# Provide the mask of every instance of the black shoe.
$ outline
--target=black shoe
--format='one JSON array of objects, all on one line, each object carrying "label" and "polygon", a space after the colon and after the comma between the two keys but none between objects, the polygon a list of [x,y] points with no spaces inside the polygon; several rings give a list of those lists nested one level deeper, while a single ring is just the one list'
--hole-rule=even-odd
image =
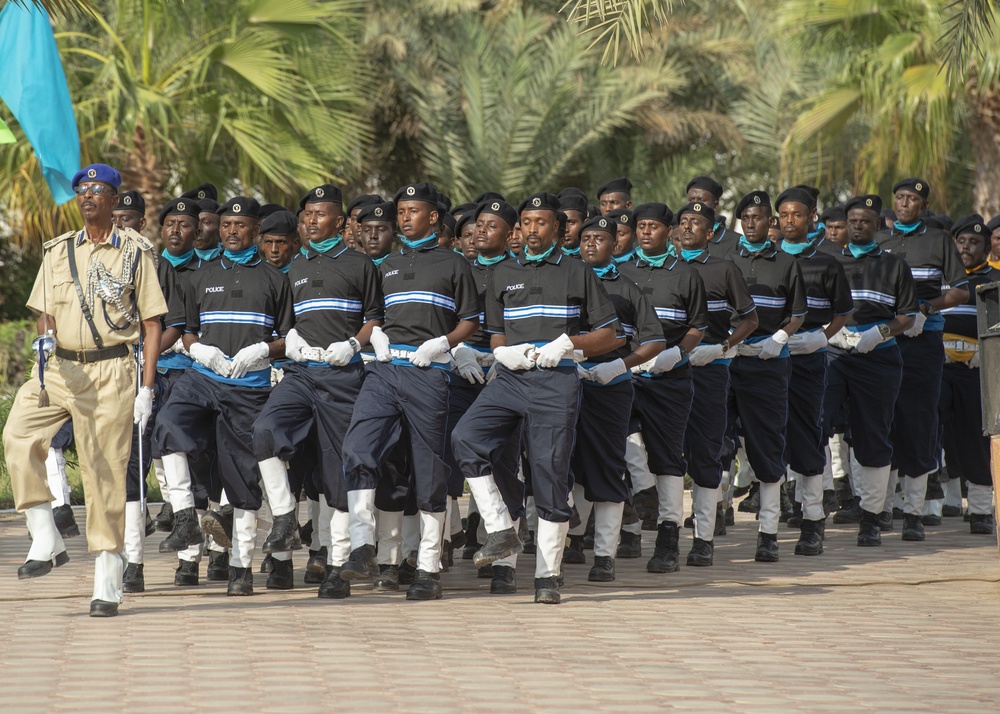
[{"label": "black shoe", "polygon": [[694,538],[692,547],[687,557],[687,565],[691,567],[707,567],[713,565],[714,555],[714,543],[698,538]]},{"label": "black shoe", "polygon": [[227,593],[228,596],[249,596],[253,595],[253,574],[251,568],[239,568],[230,566],[229,571],[229,579]]},{"label": "black shoe", "polygon": [[652,558],[648,562],[646,568],[649,573],[665,573],[676,572],[679,568],[678,560],[679,556],[678,544],[679,538],[679,528],[676,524],[669,522],[664,522],[659,525]]},{"label": "black shoe", "polygon": [[207,580],[213,582],[228,581],[229,556],[229,552],[224,552],[208,551],[209,556],[206,575]]},{"label": "black shoe", "polygon": [[995,531],[994,517],[990,514],[970,514],[970,534],[989,535],[993,535]]},{"label": "black shoe", "polygon": [[694,518],[693,514],[685,518],[683,522],[683,527],[687,529],[694,529]]},{"label": "black shoe", "polygon": [[658,522],[657,524],[658,517],[654,517],[643,520],[641,526],[641,530],[646,531],[656,531],[658,527]]},{"label": "black shoe", "polygon": [[879,514],[879,526],[880,532],[889,532],[893,530],[893,517],[891,512],[887,511],[884,511]]},{"label": "black shoe", "polygon": [[836,512],[833,516],[833,523],[838,525],[843,524],[847,524],[860,523],[863,511],[862,510],[859,497],[854,497],[849,505]]},{"label": "black shoe", "polygon": [[755,481],[751,484],[748,497],[741,501],[738,506],[738,510],[741,512],[752,513],[758,513],[760,508],[759,483]]},{"label": "black shoe", "polygon": [[815,522],[816,524],[816,531],[822,541],[825,542],[825,536],[826,518]]},{"label": "black shoe", "polygon": [[492,579],[493,573],[492,565],[485,565],[477,568],[477,579]]},{"label": "black shoe", "polygon": [[259,569],[259,574],[268,574],[272,572],[274,560],[273,556],[269,554],[270,555],[265,555],[261,562]]},{"label": "black shoe", "polygon": [[342,566],[341,577],[346,580],[371,580],[380,574],[376,558],[376,551],[374,545],[366,544],[358,548],[354,548],[350,554],[348,561]]},{"label": "black shoe", "polygon": [[714,536],[721,536],[727,534],[725,508],[721,501],[717,503],[716,516],[714,530]]},{"label": "black shoe", "polygon": [[586,557],[583,548],[583,536],[568,535],[569,544],[564,549],[562,561],[563,564],[586,564]]},{"label": "black shoe", "polygon": [[595,582],[610,582],[615,580],[615,562],[611,557],[595,555],[594,564],[588,575],[588,581]]},{"label": "black shoe", "polygon": [[25,579],[44,576],[50,572],[53,567],[59,567],[69,562],[69,557],[65,550],[60,553],[54,555],[52,559],[43,561],[37,560],[28,560],[18,568],[18,579]]},{"label": "black shoe", "polygon": [[[399,568],[394,565],[379,565],[380,574],[373,582],[373,590],[379,592],[398,591],[400,583],[399,574]],[[339,569],[338,567],[338,580],[339,578]]]},{"label": "black shoe", "polygon": [[488,533],[484,543],[479,551],[475,553],[473,560],[475,567],[481,567],[489,564],[496,560],[523,552],[523,547],[515,529],[510,528],[493,533]]},{"label": "black shoe", "polygon": [[326,576],[328,557],[328,550],[326,546],[323,546],[317,550],[309,550],[309,556],[304,577],[304,582],[308,584],[318,584],[323,582]]},{"label": "black shoe", "polygon": [[312,539],[314,531],[313,525],[310,519],[307,523],[299,527],[299,541],[308,548],[312,543]]},{"label": "black shoe", "polygon": [[204,539],[204,535],[198,523],[198,517],[194,508],[190,507],[176,512],[173,519],[173,531],[159,544],[159,553],[177,552],[184,550],[193,545],[200,545]]},{"label": "black shoe", "polygon": [[145,512],[145,537],[150,537],[156,530],[156,526],[147,508]]},{"label": "black shoe", "polygon": [[756,562],[778,562],[779,558],[779,552],[777,539],[777,535],[762,532],[758,532],[757,547],[754,558]]},{"label": "black shoe", "polygon": [[947,505],[947,504],[942,507],[942,515],[945,517],[958,517],[962,516],[962,508],[959,506]]},{"label": "black shoe", "polygon": [[144,592],[144,584],[143,563],[128,563],[124,571],[123,578],[123,591],[126,593],[140,593]]},{"label": "black shoe", "polygon": [[478,541],[478,530],[481,523],[481,516],[477,511],[469,514],[465,531],[466,539],[462,557],[463,560],[471,560],[482,545]]},{"label": "black shoe", "polygon": [[813,556],[823,553],[823,542],[818,529],[818,525],[821,521],[814,521],[803,519],[801,525],[801,530],[799,539],[795,546],[794,552],[796,555]]},{"label": "black shoe", "polygon": [[57,528],[60,534],[64,538],[80,536],[80,531],[75,519],[71,506],[67,504],[52,509],[53,517]]},{"label": "black shoe", "polygon": [[624,531],[620,531],[620,542],[617,549],[616,557],[625,559],[640,558],[642,554],[641,545],[641,534],[635,534]]},{"label": "black shoe", "polygon": [[557,578],[553,577],[548,577],[544,578],[534,578],[535,592],[535,596],[534,600],[536,603],[551,604],[559,604],[561,599]]},{"label": "black shoe", "polygon": [[920,516],[910,514],[906,514],[904,518],[904,522],[902,530],[902,540],[907,541],[921,541],[925,540],[925,534],[923,525]]},{"label": "black shoe", "polygon": [[926,514],[921,517],[922,525],[927,526],[938,526],[942,525],[942,517],[934,514]]},{"label": "black shoe", "polygon": [[341,578],[341,568],[337,566],[326,566],[325,576],[318,589],[318,597],[326,599],[343,599],[349,597],[351,593],[351,589],[350,582]]},{"label": "black shoe", "polygon": [[[206,534],[210,535],[216,543],[226,548],[232,548],[233,520],[233,510],[224,508],[219,511],[207,510],[202,519],[202,526]],[[174,514],[176,518],[178,514]]]},{"label": "black shoe", "polygon": [[534,538],[534,531],[529,530],[527,539],[523,541],[523,553],[532,555],[536,554],[536,544]]},{"label": "black shoe", "polygon": [[442,598],[442,591],[440,583],[440,577],[438,573],[431,573],[417,568],[413,583],[409,587],[406,594],[406,600],[429,600]]},{"label": "black shoe", "polygon": [[195,586],[199,585],[199,566],[197,562],[191,561],[178,560],[178,564],[175,570],[174,586]]},{"label": "black shoe", "polygon": [[631,500],[626,498],[623,508],[622,525],[631,525],[635,523],[639,523],[643,520],[635,508]]},{"label": "black shoe", "polygon": [[453,550],[463,549],[467,543],[467,539],[464,530],[461,530],[450,534],[450,542]]},{"label": "black shoe", "polygon": [[[261,550],[265,554],[298,550],[302,549],[302,544],[299,533],[297,520],[294,511],[280,516],[274,516],[271,531],[264,542]],[[323,568],[325,574],[325,562]]]},{"label": "black shoe", "polygon": [[881,544],[879,524],[879,520],[880,514],[873,513],[862,510],[857,539],[857,545],[860,547],[879,547]]},{"label": "black shoe", "polygon": [[897,507],[892,507],[892,520],[903,520],[905,516],[904,509]]},{"label": "black shoe", "polygon": [[401,585],[409,585],[413,583],[415,578],[416,570],[415,566],[405,560],[398,568],[398,583]]},{"label": "black shoe", "polygon": [[838,510],[838,500],[834,489],[827,489],[823,491],[823,503],[824,515],[828,516]]},{"label": "black shoe", "polygon": [[273,559],[272,570],[269,574],[265,585],[266,589],[286,590],[290,590],[294,588],[293,560],[283,560]]},{"label": "black shoe", "polygon": [[725,511],[724,522],[726,526],[735,526],[735,512],[733,506],[730,505]]},{"label": "black shoe", "polygon": [[167,501],[162,505],[160,510],[154,521],[158,531],[165,532],[171,532],[173,529],[173,508],[169,501]]},{"label": "black shoe", "polygon": [[111,602],[99,600],[92,600],[90,606],[90,617],[113,617],[118,615],[119,609],[119,604]]},{"label": "black shoe", "polygon": [[508,566],[495,564],[491,566],[492,570],[492,577],[490,587],[490,594],[513,594],[517,592],[515,572],[514,568]]}]

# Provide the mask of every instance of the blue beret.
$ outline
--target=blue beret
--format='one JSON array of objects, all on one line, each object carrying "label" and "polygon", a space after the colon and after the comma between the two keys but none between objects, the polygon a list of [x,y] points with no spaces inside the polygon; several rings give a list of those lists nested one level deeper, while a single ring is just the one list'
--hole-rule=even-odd
[{"label": "blue beret", "polygon": [[72,186],[74,190],[81,181],[99,181],[110,185],[117,189],[121,186],[122,180],[120,173],[115,169],[105,164],[91,164],[77,172],[72,179]]}]

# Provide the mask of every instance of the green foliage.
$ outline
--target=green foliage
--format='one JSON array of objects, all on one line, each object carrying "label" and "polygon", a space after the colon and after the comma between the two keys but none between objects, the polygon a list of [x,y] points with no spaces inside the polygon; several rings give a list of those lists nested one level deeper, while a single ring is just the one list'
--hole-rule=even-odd
[{"label": "green foliage", "polygon": [[24,382],[34,363],[34,355],[31,348],[31,344],[37,334],[35,320],[20,320],[18,321],[0,322],[0,389],[4,389],[18,386]]}]

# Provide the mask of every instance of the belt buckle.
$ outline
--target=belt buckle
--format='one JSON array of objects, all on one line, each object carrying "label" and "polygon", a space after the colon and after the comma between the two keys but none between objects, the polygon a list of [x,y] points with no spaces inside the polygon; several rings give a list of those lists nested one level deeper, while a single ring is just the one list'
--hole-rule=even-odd
[{"label": "belt buckle", "polygon": [[86,350],[77,350],[76,353],[77,357],[77,361],[82,364],[87,364],[86,354]]}]

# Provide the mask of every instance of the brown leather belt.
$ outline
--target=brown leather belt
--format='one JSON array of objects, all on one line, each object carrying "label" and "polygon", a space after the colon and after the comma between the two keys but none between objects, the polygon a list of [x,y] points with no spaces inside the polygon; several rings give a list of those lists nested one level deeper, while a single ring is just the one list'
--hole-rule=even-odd
[{"label": "brown leather belt", "polygon": [[54,352],[57,357],[68,360],[84,364],[124,357],[129,354],[129,347],[123,343],[112,347],[90,350],[69,350],[56,346]]}]

